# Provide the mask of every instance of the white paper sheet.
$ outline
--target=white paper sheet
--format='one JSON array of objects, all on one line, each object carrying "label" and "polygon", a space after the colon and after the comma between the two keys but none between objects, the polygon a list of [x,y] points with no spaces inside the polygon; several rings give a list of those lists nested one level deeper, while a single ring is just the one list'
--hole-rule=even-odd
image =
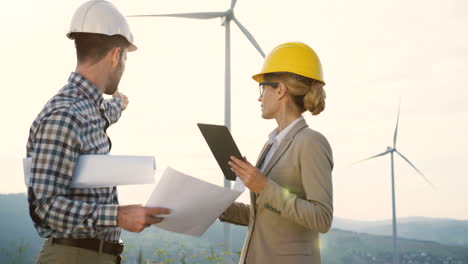
[{"label": "white paper sheet", "polygon": [[224,211],[229,206],[241,195],[245,188],[242,182],[237,178],[233,191],[198,179],[179,172],[169,167],[165,171],[157,186],[155,188],[146,205],[150,207],[165,207],[171,209],[171,214],[162,216],[164,220],[154,226],[170,231],[195,236],[201,236]]},{"label": "white paper sheet", "polygon": [[[91,188],[108,187],[120,185],[145,184],[149,184],[154,183],[154,176],[156,168],[155,160],[153,156],[129,156],[107,155],[80,155],[73,173],[71,187],[76,188]],[[29,181],[32,163],[32,158],[23,158],[23,166],[26,186],[29,186]]]}]

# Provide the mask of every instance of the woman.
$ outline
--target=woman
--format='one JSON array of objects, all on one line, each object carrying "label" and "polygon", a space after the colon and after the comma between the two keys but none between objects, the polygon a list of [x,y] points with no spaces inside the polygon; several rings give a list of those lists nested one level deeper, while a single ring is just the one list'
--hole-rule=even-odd
[{"label": "woman", "polygon": [[241,264],[308,263],[321,263],[319,244],[319,233],[326,233],[330,228],[333,216],[332,183],[331,173],[333,166],[332,149],[324,136],[308,127],[302,115],[306,110],[317,116],[325,107],[325,93],[323,89],[324,84],[320,62],[315,52],[305,44],[296,42],[279,45],[266,58],[261,73],[254,75],[253,79],[259,83],[260,91],[259,101],[262,107],[262,118],[267,119],[275,119],[278,127],[271,132],[255,166],[246,161],[231,157],[229,164],[231,168],[250,190],[251,204],[233,203],[220,218],[221,221],[242,225],[248,225],[248,233],[240,258]]}]

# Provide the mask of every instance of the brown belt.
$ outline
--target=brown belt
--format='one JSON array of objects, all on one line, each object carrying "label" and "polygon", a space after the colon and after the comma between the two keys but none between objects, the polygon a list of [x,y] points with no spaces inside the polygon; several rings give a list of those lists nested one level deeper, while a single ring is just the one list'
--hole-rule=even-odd
[{"label": "brown belt", "polygon": [[91,250],[95,251],[99,253],[105,253],[110,254],[115,256],[119,256],[123,251],[124,246],[123,243],[107,242],[103,240],[97,239],[77,239],[49,238],[49,240],[52,244],[56,244],[74,247]]}]

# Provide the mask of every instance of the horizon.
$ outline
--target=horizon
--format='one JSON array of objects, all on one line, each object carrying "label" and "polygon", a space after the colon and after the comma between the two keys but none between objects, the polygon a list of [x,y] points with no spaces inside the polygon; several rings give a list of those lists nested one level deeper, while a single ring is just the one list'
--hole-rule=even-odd
[{"label": "horizon", "polygon": [[[463,222],[468,222],[468,219],[460,219],[443,217],[439,217],[417,216],[406,216],[404,217],[397,217],[397,222],[400,222],[406,220],[413,220],[414,222],[418,222],[420,220],[439,220]],[[392,220],[391,218],[385,219],[356,219],[344,217],[342,217],[338,215],[333,215],[333,220],[331,229],[332,228],[337,228],[332,226],[334,222],[336,219],[350,221],[357,222],[365,222],[382,223],[386,223],[391,224]],[[3,194],[3,196],[14,195],[24,195],[26,199],[27,197],[27,193],[25,192],[18,192],[14,193],[0,193],[0,198]],[[405,223],[408,223],[413,222],[409,221]]]}]

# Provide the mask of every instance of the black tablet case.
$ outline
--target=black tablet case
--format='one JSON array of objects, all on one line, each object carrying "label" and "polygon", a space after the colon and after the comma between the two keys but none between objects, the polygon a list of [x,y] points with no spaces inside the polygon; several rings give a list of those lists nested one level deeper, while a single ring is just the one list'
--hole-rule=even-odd
[{"label": "black tablet case", "polygon": [[224,175],[227,180],[236,181],[236,175],[230,168],[228,161],[231,161],[230,156],[234,156],[240,159],[242,159],[241,153],[240,153],[229,130],[226,126],[206,124],[197,123],[198,126],[213,154]]}]

